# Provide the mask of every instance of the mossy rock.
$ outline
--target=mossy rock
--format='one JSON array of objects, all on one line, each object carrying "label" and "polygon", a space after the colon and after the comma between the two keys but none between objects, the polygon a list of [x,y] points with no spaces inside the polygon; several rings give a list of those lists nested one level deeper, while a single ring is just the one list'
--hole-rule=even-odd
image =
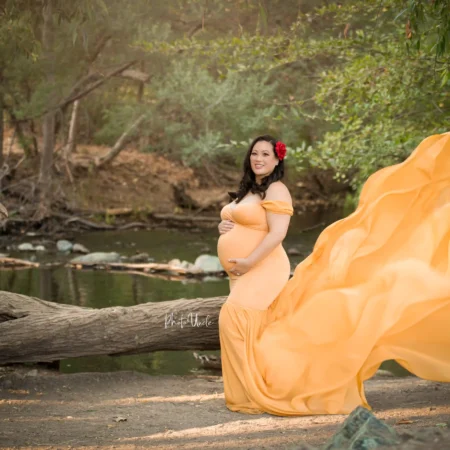
[{"label": "mossy rock", "polygon": [[401,440],[398,434],[394,429],[378,419],[368,410],[362,407],[358,407],[350,414],[341,427],[323,448],[323,450],[336,450],[340,449],[353,450],[370,450],[399,444]]}]

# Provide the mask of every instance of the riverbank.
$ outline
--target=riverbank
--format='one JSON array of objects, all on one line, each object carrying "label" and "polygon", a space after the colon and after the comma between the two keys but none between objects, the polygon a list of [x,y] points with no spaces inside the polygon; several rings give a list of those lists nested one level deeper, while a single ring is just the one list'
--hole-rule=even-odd
[{"label": "riverbank", "polygon": [[[282,449],[304,442],[317,447],[327,441],[345,420],[345,416],[283,417],[264,415],[247,416],[229,412],[224,405],[222,377],[213,376],[150,376],[134,372],[62,374],[26,367],[5,369],[0,372],[0,448],[67,449],[72,448],[99,449],[113,448],[123,450],[142,448],[167,450],[175,448],[194,450],[201,449],[267,449],[276,447]],[[366,383],[366,393],[377,417],[393,427],[400,433],[413,434],[426,441],[422,444],[410,442],[399,448],[428,450],[450,448],[450,437],[446,428],[450,420],[450,384],[430,382],[413,377],[395,378],[378,376]]]},{"label": "riverbank", "polygon": [[[122,151],[109,167],[102,169],[95,169],[95,161],[110,150],[105,147],[80,145],[72,156],[72,161],[69,169],[57,154],[53,176],[53,201],[51,214],[43,220],[35,220],[37,177],[36,172],[38,161],[23,158],[23,151],[16,145],[8,147],[7,163],[10,173],[1,180],[3,195],[0,200],[8,209],[10,217],[3,226],[3,234],[21,234],[38,231],[47,234],[57,234],[64,231],[103,230],[116,230],[146,228],[171,228],[192,229],[213,227],[217,226],[219,210],[229,201],[228,192],[236,189],[241,175],[239,169],[217,168],[213,174],[204,169],[194,169],[153,153],[143,153],[131,147]],[[333,181],[332,174],[327,172],[311,173],[301,177],[290,166],[286,180],[292,193],[296,213],[315,212],[337,206],[342,200],[347,188]]]}]

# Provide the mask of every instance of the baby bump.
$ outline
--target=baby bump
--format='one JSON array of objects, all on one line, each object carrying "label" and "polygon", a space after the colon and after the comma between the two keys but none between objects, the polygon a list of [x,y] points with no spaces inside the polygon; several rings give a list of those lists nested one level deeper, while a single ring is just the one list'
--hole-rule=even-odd
[{"label": "baby bump", "polygon": [[226,271],[228,272],[231,267],[234,266],[234,263],[229,263],[227,259],[234,258],[244,258],[249,256],[253,251],[262,241],[267,233],[264,231],[253,230],[237,224],[236,223],[232,230],[220,236],[217,248],[219,260]]},{"label": "baby bump", "polygon": [[227,301],[245,308],[261,310],[266,310],[273,302],[281,291],[285,286],[289,278],[290,268],[290,262],[281,244],[265,258],[256,265],[242,277],[236,277],[231,284],[231,291]]}]

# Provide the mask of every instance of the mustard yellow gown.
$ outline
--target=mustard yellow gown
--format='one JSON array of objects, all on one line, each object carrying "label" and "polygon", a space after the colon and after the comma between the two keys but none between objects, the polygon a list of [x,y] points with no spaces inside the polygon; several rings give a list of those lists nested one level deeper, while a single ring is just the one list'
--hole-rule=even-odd
[{"label": "mustard yellow gown", "polygon": [[[426,138],[405,162],[379,171],[369,178],[362,191],[358,207],[354,213],[326,228],[319,237],[311,255],[298,265],[289,282],[289,261],[281,245],[260,263],[240,278],[230,274],[230,295],[220,311],[219,326],[226,406],[231,410],[250,414],[265,412],[281,416],[349,413],[358,405],[368,406],[364,393],[363,382],[372,376],[383,361],[393,359],[421,378],[445,382],[450,380],[450,132]],[[266,211],[281,214],[292,214],[292,208],[283,202],[263,201],[259,204],[228,204],[221,212],[221,218],[235,221],[235,227],[218,240],[218,254],[226,270],[230,270],[229,258],[245,257],[261,242],[267,232]]]}]

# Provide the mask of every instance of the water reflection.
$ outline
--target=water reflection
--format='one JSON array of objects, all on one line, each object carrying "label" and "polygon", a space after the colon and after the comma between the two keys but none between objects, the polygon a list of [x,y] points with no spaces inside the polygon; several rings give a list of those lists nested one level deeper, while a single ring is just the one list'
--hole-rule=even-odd
[{"label": "water reflection", "polygon": [[[35,269],[0,272],[0,289],[41,298],[45,300],[85,307],[100,308],[112,306],[131,306],[147,302],[156,302],[180,298],[210,297],[228,294],[228,279],[206,282],[187,282],[171,281],[121,273],[112,273],[96,271],[79,271],[64,267],[54,269]],[[75,358],[61,361],[60,370],[64,372],[136,370],[152,374],[187,374],[199,367],[191,352],[186,351],[174,352],[163,351],[150,354],[113,357],[108,356]]]},{"label": "water reflection", "polygon": [[188,281],[171,281],[124,273],[113,273],[101,271],[80,271],[64,267],[53,269],[35,269],[0,272],[0,290],[4,290],[41,298],[45,300],[85,307],[100,308],[114,306],[131,306],[148,302],[157,302],[180,298],[210,297],[220,295],[226,295],[228,291],[228,280],[222,279],[206,282]]}]

